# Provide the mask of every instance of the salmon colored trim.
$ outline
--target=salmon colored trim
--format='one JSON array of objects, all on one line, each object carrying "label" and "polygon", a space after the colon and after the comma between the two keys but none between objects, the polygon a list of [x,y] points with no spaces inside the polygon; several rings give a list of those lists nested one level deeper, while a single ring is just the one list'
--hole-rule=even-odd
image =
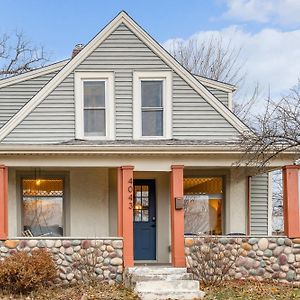
[{"label": "salmon colored trim", "polygon": [[117,210],[118,214],[117,227],[117,235],[120,237],[124,236],[123,235],[123,226],[122,222],[123,212],[122,214],[123,208],[123,203],[122,178],[122,172],[121,167],[118,167],[117,170],[117,195],[118,205]]},{"label": "salmon colored trim", "polygon": [[8,236],[8,170],[6,166],[2,165],[0,167],[0,240],[6,240]]},{"label": "salmon colored trim", "polygon": [[121,216],[117,218],[121,223],[120,227],[117,228],[122,232],[123,240],[123,249],[124,267],[132,267],[134,264],[133,241],[133,172],[134,166],[121,166],[118,175],[118,187],[120,188],[120,192],[118,192],[118,204],[120,204],[122,212],[120,210]]},{"label": "salmon colored trim", "polygon": [[291,238],[300,237],[300,220],[299,189],[299,172],[300,166],[296,166],[292,165],[293,166],[287,166],[283,167],[283,198],[284,220],[284,229],[285,235]]},{"label": "salmon colored trim", "polygon": [[175,198],[184,196],[183,185],[183,171],[184,165],[172,165],[171,168],[170,192],[171,222],[171,238],[172,260],[172,265],[175,267],[185,267],[186,263],[185,259],[184,242],[184,209],[176,210],[175,207]]},{"label": "salmon colored trim", "polygon": [[251,181],[252,177],[250,176],[248,176],[247,188],[248,198],[247,196],[248,200],[248,212],[247,229],[247,234],[250,235],[251,233],[250,234],[251,228],[251,190],[250,192],[251,186]]}]

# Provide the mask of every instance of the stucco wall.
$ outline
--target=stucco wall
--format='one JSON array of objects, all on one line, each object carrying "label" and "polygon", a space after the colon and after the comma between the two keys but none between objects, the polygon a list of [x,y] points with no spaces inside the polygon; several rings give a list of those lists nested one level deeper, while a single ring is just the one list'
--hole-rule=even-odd
[{"label": "stucco wall", "polygon": [[[66,172],[69,182],[69,187],[66,191],[65,208],[65,234],[73,237],[80,236],[86,237],[109,236],[117,236],[117,175],[116,168],[68,168],[54,169],[52,168],[51,172]],[[247,221],[247,174],[244,169],[190,169],[186,168],[184,172],[185,176],[222,176],[224,179],[224,188],[225,196],[223,216],[224,223],[223,228],[224,234],[232,232],[237,232],[246,233]],[[169,256],[170,235],[169,182],[169,172],[148,172],[134,171],[134,178],[156,179],[157,203],[157,241],[160,246],[158,250],[158,258],[159,262],[169,262]],[[10,167],[9,172],[9,237],[15,237],[20,235],[21,221],[21,211],[20,190],[16,183],[18,182],[15,169]]]},{"label": "stucco wall", "polygon": [[84,237],[88,237],[109,236],[108,193],[108,169],[70,169],[70,176],[70,236],[73,237],[79,236]]},{"label": "stucco wall", "polygon": [[8,235],[11,236],[17,236],[18,234],[18,230],[20,227],[20,222],[21,214],[20,210],[21,206],[18,200],[17,191],[17,187],[16,172],[14,168],[9,168],[8,179],[9,180],[8,187]]},{"label": "stucco wall", "polygon": [[[65,169],[60,169],[44,171],[47,174],[63,174],[66,181],[64,204],[64,231],[66,236],[77,237],[90,237],[109,236],[109,219],[108,168],[75,168]],[[9,237],[15,237],[20,236],[21,230],[21,204],[19,174],[31,171],[25,170],[17,172],[14,168],[9,168],[9,183],[8,192],[9,196],[8,203],[9,229],[8,233]]]},{"label": "stucco wall", "polygon": [[230,170],[229,177],[227,181],[227,189],[226,198],[228,199],[226,207],[226,224],[225,233],[242,233],[246,234],[248,220],[247,219],[248,209],[247,204],[248,198],[247,175],[244,168],[234,168]]}]

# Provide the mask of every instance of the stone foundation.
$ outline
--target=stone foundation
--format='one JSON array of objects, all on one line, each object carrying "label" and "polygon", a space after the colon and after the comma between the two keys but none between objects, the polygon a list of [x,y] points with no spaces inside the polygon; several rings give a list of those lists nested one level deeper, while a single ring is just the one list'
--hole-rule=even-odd
[{"label": "stone foundation", "polygon": [[[223,236],[221,237],[212,237],[217,239],[218,246],[223,250],[224,256],[233,258],[236,254],[236,250],[239,254],[228,274],[230,278],[240,279],[244,279],[248,278],[260,280],[269,279],[275,279],[284,282],[295,283],[300,286],[300,239],[291,239],[283,237],[240,237]],[[197,257],[197,253],[205,248],[204,236],[200,237],[185,237],[185,250],[187,266],[190,272],[195,273],[194,271],[198,264]]]},{"label": "stone foundation", "polygon": [[[30,253],[36,249],[46,249],[51,253],[58,268],[58,277],[55,283],[60,284],[67,284],[82,280],[84,277],[91,276],[97,277],[100,281],[106,281],[110,283],[118,282],[122,282],[123,266],[123,241],[121,238],[77,239],[59,239],[55,238],[47,239],[36,238],[38,239],[28,238],[17,240],[12,240],[0,241],[0,259],[4,259],[8,256],[17,251],[23,251]],[[84,265],[87,260],[91,261],[92,268],[87,269]]]}]

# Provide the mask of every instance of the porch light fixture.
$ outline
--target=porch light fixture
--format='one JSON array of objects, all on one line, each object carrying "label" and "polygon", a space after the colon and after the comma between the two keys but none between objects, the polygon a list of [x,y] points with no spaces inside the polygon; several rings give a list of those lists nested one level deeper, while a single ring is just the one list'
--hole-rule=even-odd
[{"label": "porch light fixture", "polygon": [[37,169],[35,169],[35,184],[36,186],[40,186],[41,182],[40,175],[40,170],[37,171]]}]

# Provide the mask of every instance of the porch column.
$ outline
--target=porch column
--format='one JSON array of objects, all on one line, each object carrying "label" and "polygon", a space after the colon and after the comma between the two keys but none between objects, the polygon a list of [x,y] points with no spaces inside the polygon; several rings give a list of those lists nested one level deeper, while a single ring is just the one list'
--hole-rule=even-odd
[{"label": "porch column", "polygon": [[299,174],[300,166],[290,165],[292,166],[283,166],[283,198],[284,220],[284,230],[285,234],[290,238],[300,237],[300,213],[299,194],[300,190],[299,189]]},{"label": "porch column", "polygon": [[8,235],[8,170],[6,166],[2,165],[0,165],[0,240],[6,240]]},{"label": "porch column", "polygon": [[123,237],[123,250],[124,266],[129,267],[134,265],[133,246],[133,170],[134,166],[123,166],[118,168],[118,235]]},{"label": "porch column", "polygon": [[171,168],[170,193],[171,197],[170,199],[171,203],[170,208],[171,206],[171,238],[172,260],[172,265],[175,267],[185,267],[184,237],[184,210],[182,206],[181,210],[178,205],[176,210],[176,197],[179,202],[181,197],[183,201],[183,171],[184,165],[172,165]]}]

